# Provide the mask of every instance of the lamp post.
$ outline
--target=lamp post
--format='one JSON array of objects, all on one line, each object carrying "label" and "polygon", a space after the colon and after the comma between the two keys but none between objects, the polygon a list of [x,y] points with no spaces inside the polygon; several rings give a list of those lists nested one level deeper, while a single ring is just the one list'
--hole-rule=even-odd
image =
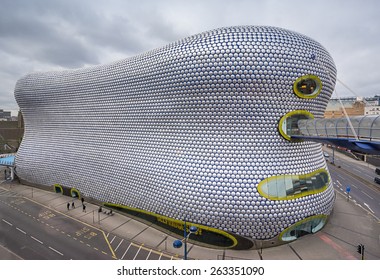
[{"label": "lamp post", "polygon": [[173,243],[173,247],[176,248],[181,248],[184,242],[184,260],[187,260],[187,241],[189,237],[192,233],[196,233],[198,229],[194,226],[190,226],[189,229],[190,232],[188,234],[187,232],[186,219],[184,222],[184,238],[181,240],[175,240]]}]

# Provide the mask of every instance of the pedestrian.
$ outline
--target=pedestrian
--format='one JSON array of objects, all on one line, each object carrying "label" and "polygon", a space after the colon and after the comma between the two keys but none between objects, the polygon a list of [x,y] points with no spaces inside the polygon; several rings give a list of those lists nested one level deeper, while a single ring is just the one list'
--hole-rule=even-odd
[{"label": "pedestrian", "polygon": [[83,212],[86,212],[86,205],[83,204]]},{"label": "pedestrian", "polygon": [[75,207],[74,200],[72,203],[72,207],[74,210]]},{"label": "pedestrian", "polygon": [[70,208],[70,203],[67,203],[67,210],[71,209]]},{"label": "pedestrian", "polygon": [[83,206],[84,200],[84,198],[82,196],[81,201]]}]

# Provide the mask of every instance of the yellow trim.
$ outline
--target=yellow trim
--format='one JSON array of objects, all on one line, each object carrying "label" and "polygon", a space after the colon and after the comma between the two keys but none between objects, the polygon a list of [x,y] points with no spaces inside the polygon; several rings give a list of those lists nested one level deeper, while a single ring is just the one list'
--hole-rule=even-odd
[{"label": "yellow trim", "polygon": [[61,192],[62,195],[63,193],[63,189],[61,185],[59,184],[55,184],[53,185],[54,189],[54,192],[57,193],[56,191],[56,187],[60,188]]},{"label": "yellow trim", "polygon": [[[179,229],[183,229],[184,221],[179,220],[148,211],[141,209],[131,207],[124,205],[109,203],[104,203],[104,206],[108,206],[122,208],[129,210],[138,212],[155,217],[158,221],[162,223],[164,221],[170,222],[174,225],[175,224],[181,225],[181,228],[178,227]],[[192,226],[196,226],[198,229],[212,232],[219,234],[233,241],[233,245],[223,248],[231,248],[235,247],[238,243],[237,239],[232,235],[222,230],[221,230],[203,225],[199,224],[197,224],[186,221],[186,223],[189,227]],[[176,226],[172,226],[176,228],[178,228]]]},{"label": "yellow trim", "polygon": [[280,133],[286,140],[291,141],[292,141],[290,136],[285,133],[282,128],[283,125],[286,119],[294,115],[304,115],[308,117],[308,119],[314,119],[314,115],[310,112],[305,110],[294,110],[296,111],[292,111],[286,114],[280,119],[278,127]]},{"label": "yellow trim", "polygon": [[[257,189],[261,196],[271,200],[289,200],[303,197],[314,194],[320,193],[326,190],[328,185],[330,182],[330,177],[326,169],[323,168],[307,174],[295,175],[278,175],[267,178],[261,181],[258,185]],[[327,174],[328,180],[327,184],[323,187],[317,190],[311,190],[303,192],[299,194],[291,195],[284,197],[275,197],[271,196],[263,191],[263,186],[267,184],[270,181],[277,180],[278,178],[291,177],[297,176],[301,179],[305,179],[309,178],[318,173],[322,173],[322,172]]]},{"label": "yellow trim", "polygon": [[70,191],[70,196],[73,197],[75,196],[72,195],[74,191],[75,192],[79,195],[77,196],[79,200],[80,198],[80,191],[75,188],[71,188]]},{"label": "yellow trim", "polygon": [[311,216],[306,218],[302,220],[297,222],[289,227],[283,230],[280,234],[278,238],[282,241],[284,241],[282,238],[284,234],[298,226],[315,219],[323,219],[325,222],[326,225],[326,221],[328,218],[328,216],[323,214],[319,214],[317,215]]},{"label": "yellow trim", "polygon": [[[316,98],[320,93],[322,89],[322,83],[319,77],[318,76],[309,74],[310,75],[305,75],[298,78],[293,84],[293,90],[294,92],[298,97],[307,99]],[[312,94],[308,95],[305,94],[299,91],[297,87],[297,84],[303,80],[307,80],[305,79],[310,79],[316,82],[316,88]]]}]

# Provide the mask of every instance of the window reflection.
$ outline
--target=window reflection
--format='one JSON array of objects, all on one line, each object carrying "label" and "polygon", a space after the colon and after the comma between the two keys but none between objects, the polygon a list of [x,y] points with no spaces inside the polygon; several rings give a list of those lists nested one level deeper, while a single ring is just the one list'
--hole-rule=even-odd
[{"label": "window reflection", "polygon": [[280,235],[280,239],[283,241],[292,241],[298,238],[307,234],[314,233],[320,230],[325,224],[327,220],[327,216],[325,215],[318,215],[310,217],[309,217],[303,220],[284,230]]},{"label": "window reflection", "polygon": [[303,175],[286,175],[274,176],[266,179],[261,182],[258,187],[258,190],[261,195],[269,199],[274,200],[285,200],[292,199],[305,196],[312,194],[318,193],[324,191],[327,187],[329,180],[329,176],[326,170],[321,169],[311,173]]}]

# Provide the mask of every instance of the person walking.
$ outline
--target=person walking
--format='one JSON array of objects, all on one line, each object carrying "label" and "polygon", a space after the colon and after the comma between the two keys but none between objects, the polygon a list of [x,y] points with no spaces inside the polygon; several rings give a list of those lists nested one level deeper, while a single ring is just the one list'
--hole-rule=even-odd
[{"label": "person walking", "polygon": [[75,209],[75,204],[73,200],[72,204],[72,208]]},{"label": "person walking", "polygon": [[67,210],[71,209],[70,208],[70,203],[67,203]]},{"label": "person walking", "polygon": [[81,200],[83,206],[84,203],[84,198],[82,196]]},{"label": "person walking", "polygon": [[86,206],[87,205],[83,204],[83,212],[86,212]]}]

